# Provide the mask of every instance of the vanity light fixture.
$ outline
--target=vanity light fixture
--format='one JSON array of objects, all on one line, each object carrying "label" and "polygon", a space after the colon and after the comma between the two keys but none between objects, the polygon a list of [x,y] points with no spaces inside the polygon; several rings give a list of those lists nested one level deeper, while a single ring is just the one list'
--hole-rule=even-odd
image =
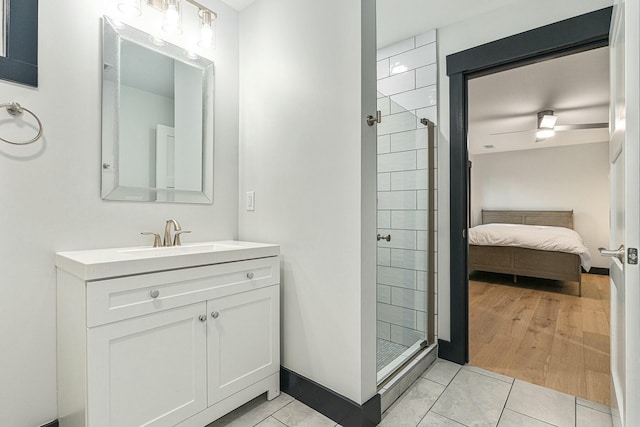
[{"label": "vanity light fixture", "polygon": [[132,17],[136,17],[142,15],[141,0],[119,0],[117,7],[120,12],[128,16]]},{"label": "vanity light fixture", "polygon": [[164,0],[164,22],[162,26],[163,31],[170,34],[182,34],[182,24],[181,7],[180,0]]},{"label": "vanity light fixture", "polygon": [[205,48],[211,48],[214,44],[215,28],[215,24],[214,22],[217,17],[216,13],[208,9],[204,8],[200,8],[198,13],[201,19],[200,39],[198,42],[198,46]]},{"label": "vanity light fixture", "polygon": [[[170,34],[182,34],[182,12],[188,13],[182,7],[185,2],[195,7],[198,11],[198,15],[200,19],[200,30],[197,45],[202,48],[210,48],[215,46],[215,21],[218,15],[213,11],[194,0],[145,0],[148,5],[162,12],[163,16],[163,23],[162,28],[163,32]],[[123,2],[128,0],[119,0]]]}]

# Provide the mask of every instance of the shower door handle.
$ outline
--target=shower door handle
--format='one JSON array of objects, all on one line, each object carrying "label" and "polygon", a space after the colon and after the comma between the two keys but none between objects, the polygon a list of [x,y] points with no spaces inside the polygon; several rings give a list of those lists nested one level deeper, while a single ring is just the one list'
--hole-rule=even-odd
[{"label": "shower door handle", "polygon": [[376,110],[376,115],[375,117],[371,115],[367,116],[366,121],[367,119],[367,124],[370,126],[374,126],[374,124],[379,123],[381,123],[381,112],[379,109],[377,112]]},{"label": "shower door handle", "polygon": [[391,240],[391,235],[382,236],[381,234],[377,234],[377,241],[383,240],[387,240],[385,241],[390,242]]}]

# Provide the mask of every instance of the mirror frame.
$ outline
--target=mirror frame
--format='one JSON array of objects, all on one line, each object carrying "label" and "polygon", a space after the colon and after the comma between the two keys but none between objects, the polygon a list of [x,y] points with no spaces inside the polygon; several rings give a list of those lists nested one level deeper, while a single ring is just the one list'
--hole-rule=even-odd
[{"label": "mirror frame", "polygon": [[[152,40],[152,36],[140,30],[122,23],[117,24],[105,15],[102,20],[103,27],[102,50],[102,136],[101,196],[105,200],[211,204],[213,200],[213,164],[214,142],[214,62],[201,57],[190,58],[184,49],[166,42],[162,45],[155,44]],[[120,109],[121,43],[122,39],[202,70],[202,112],[202,182],[201,191],[119,186],[119,149],[120,140],[119,117]],[[110,81],[114,84],[104,84]]]}]

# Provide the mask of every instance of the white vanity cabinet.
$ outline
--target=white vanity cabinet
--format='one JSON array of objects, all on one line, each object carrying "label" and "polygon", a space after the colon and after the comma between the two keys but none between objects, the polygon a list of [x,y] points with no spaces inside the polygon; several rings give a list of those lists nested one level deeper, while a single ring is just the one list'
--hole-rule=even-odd
[{"label": "white vanity cabinet", "polygon": [[148,271],[157,267],[156,258],[139,274],[120,276],[118,267],[110,266],[111,276],[93,277],[104,273],[105,267],[76,269],[69,262],[69,257],[79,259],[80,252],[58,254],[57,284],[58,288],[58,415],[60,426],[118,427],[137,426],[187,426],[202,427],[264,392],[270,400],[279,394],[280,345],[279,340],[279,248],[273,244],[268,251],[245,252],[244,256],[268,255],[253,259],[242,259],[243,251],[238,251],[237,260],[198,266],[191,266],[165,271]]}]

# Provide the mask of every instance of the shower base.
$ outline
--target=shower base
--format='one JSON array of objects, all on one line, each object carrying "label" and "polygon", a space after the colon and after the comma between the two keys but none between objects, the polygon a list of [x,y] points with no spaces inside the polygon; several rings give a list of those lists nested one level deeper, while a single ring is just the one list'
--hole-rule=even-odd
[{"label": "shower base", "polygon": [[401,355],[406,351],[409,347],[382,339],[378,337],[377,342],[376,364],[378,372]]}]

